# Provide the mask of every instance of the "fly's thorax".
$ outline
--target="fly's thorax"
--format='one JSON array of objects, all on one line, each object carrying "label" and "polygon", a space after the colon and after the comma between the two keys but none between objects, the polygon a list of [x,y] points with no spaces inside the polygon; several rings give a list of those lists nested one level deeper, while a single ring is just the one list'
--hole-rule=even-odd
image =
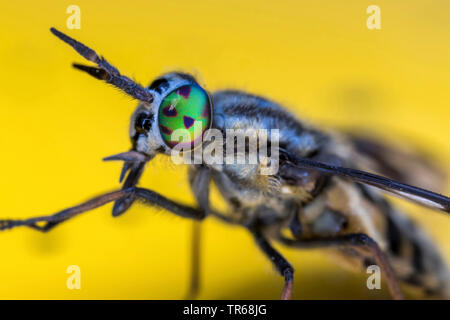
[{"label": "fly's thorax", "polygon": [[238,129],[267,130],[270,139],[271,132],[278,131],[279,146],[288,150],[300,156],[308,156],[316,152],[322,147],[327,138],[327,134],[298,119],[292,114],[280,105],[266,98],[235,90],[218,91],[213,94],[214,106],[215,110],[214,117],[214,126],[222,130],[231,129]]}]

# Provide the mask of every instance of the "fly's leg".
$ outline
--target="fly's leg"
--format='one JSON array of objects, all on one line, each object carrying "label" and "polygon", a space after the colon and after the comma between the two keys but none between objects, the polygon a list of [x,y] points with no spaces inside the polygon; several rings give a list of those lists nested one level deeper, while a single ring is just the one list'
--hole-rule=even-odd
[{"label": "fly's leg", "polygon": [[[89,211],[113,201],[123,198],[134,192],[132,188],[130,189],[116,191],[102,195],[87,201],[81,204],[61,211],[52,215],[23,219],[14,220],[8,219],[0,220],[0,230],[5,230],[21,226],[26,226],[42,232],[47,232],[57,225],[74,217],[84,212]],[[38,225],[38,223],[46,223],[42,226]]]},{"label": "fly's leg", "polygon": [[140,188],[135,188],[134,191],[135,197],[140,200],[143,200],[145,204],[152,206],[156,206],[167,210],[179,216],[186,218],[197,220],[201,220],[205,218],[206,214],[203,210],[189,206],[178,203],[167,198],[154,191],[148,189]]},{"label": "fly's leg", "polygon": [[285,279],[285,283],[282,291],[281,298],[283,300],[290,300],[292,296],[293,286],[293,280],[294,270],[290,263],[275,249],[271,245],[261,232],[257,229],[250,229],[258,246],[262,250],[275,266],[277,270]]},{"label": "fly's leg", "polygon": [[299,239],[302,235],[302,226],[299,217],[299,213],[297,209],[297,212],[295,212],[293,217],[289,225],[289,228],[294,238]]},{"label": "fly's leg", "polygon": [[303,248],[317,248],[332,247],[347,246],[363,248],[370,252],[373,257],[382,270],[389,290],[393,298],[397,300],[403,300],[404,296],[401,290],[393,270],[385,255],[379,247],[375,240],[374,240],[365,234],[349,234],[347,235],[316,239],[311,239],[293,240],[280,235],[279,240],[284,244],[292,247]]},{"label": "fly's leg", "polygon": [[295,202],[291,202],[289,206],[290,210],[292,211],[291,216],[291,220],[289,224],[289,228],[293,237],[296,239],[300,239],[302,236],[302,225],[300,219],[300,207]]},{"label": "fly's leg", "polygon": [[190,277],[189,288],[186,297],[187,300],[192,300],[196,298],[198,294],[200,287],[201,258],[201,247],[202,227],[199,221],[193,221],[191,232],[191,262]]},{"label": "fly's leg", "polygon": [[[121,179],[128,169],[130,171],[121,189],[127,189],[131,187],[135,187],[137,184],[144,170],[145,166],[145,162],[135,163],[125,162],[122,170]],[[133,203],[135,199],[134,195],[132,193],[128,196],[120,199],[115,202],[113,208],[112,213],[114,217],[118,216],[122,214],[130,208]]]},{"label": "fly's leg", "polygon": [[[187,295],[187,299],[195,299],[198,294],[200,286],[201,258],[201,245],[202,229],[200,223],[194,220],[192,227],[191,244],[191,272],[189,288]],[[189,172],[189,181],[195,197],[199,206],[205,213],[209,213],[209,190],[211,174],[210,175],[210,170],[204,167],[199,167],[197,168],[192,168]]]},{"label": "fly's leg", "polygon": [[[175,202],[151,190],[140,188],[131,188],[124,190],[116,191],[102,195],[87,201],[81,204],[61,211],[53,215],[43,216],[25,219],[20,219],[14,220],[8,219],[0,220],[0,231],[22,226],[29,227],[41,231],[47,231],[58,224],[68,220],[80,214],[94,209],[104,205],[110,202],[116,201],[131,195],[139,199],[144,200],[146,204],[158,206],[180,216],[197,220],[203,219],[206,215],[203,211]],[[43,226],[38,226],[38,223],[47,223]]]},{"label": "fly's leg", "polygon": [[45,222],[47,223],[43,226],[37,225],[38,224],[30,225],[29,226],[29,227],[38,231],[44,232],[44,233],[49,231],[55,227],[63,222],[68,220],[69,218],[68,219],[55,222]]}]

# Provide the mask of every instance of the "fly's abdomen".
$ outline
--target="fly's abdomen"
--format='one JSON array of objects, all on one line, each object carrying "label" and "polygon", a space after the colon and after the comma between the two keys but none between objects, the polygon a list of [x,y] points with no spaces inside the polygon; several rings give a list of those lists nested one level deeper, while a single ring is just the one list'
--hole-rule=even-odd
[{"label": "fly's abdomen", "polygon": [[405,283],[420,288],[428,296],[437,298],[450,299],[450,274],[443,257],[434,243],[424,230],[420,228],[407,216],[395,208],[380,194],[376,192],[372,192],[366,187],[360,186],[362,193],[378,210],[384,223],[380,235],[384,237],[386,246],[385,250],[392,266],[399,280]]},{"label": "fly's abdomen", "polygon": [[387,222],[386,235],[388,254],[399,279],[408,284],[422,288],[426,295],[446,299],[450,299],[450,274],[446,264],[438,249],[425,232],[421,229],[412,221],[386,203]]}]

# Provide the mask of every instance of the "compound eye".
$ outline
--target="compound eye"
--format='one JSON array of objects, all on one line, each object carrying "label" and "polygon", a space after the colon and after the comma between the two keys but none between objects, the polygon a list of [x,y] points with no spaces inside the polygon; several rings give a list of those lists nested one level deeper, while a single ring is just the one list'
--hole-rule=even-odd
[{"label": "compound eye", "polygon": [[139,133],[146,133],[150,130],[153,119],[153,115],[149,115],[144,113],[140,113],[136,118],[135,125],[135,130]]},{"label": "compound eye", "polygon": [[[204,132],[210,128],[211,124],[211,105],[208,93],[197,85],[185,85],[171,92],[165,97],[160,106],[158,119],[161,135],[166,145],[171,148],[179,144],[185,150],[195,147],[201,140]],[[178,139],[172,138],[172,133],[178,129],[182,129],[187,130],[186,138],[189,135],[189,139],[184,138],[183,143]]]}]

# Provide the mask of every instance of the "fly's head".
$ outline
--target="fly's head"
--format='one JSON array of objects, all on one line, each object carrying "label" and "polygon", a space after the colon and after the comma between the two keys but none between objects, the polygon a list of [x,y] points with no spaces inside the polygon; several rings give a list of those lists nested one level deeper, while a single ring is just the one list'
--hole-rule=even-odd
[{"label": "fly's head", "polygon": [[[155,80],[146,88],[153,96],[153,101],[150,103],[141,103],[132,115],[130,125],[130,136],[133,146],[133,150],[151,157],[158,153],[162,153],[169,154],[171,149],[177,145],[183,148],[183,150],[194,148],[201,140],[204,132],[211,127],[212,119],[212,102],[209,95],[197,82],[191,75],[180,73],[170,73],[160,77]],[[180,141],[174,133],[178,130],[185,130],[187,139]],[[201,124],[201,130],[195,130],[194,123]]]},{"label": "fly's head", "polygon": [[[200,145],[205,131],[211,127],[212,121],[212,102],[210,96],[197,82],[191,75],[173,72],[162,76],[154,80],[149,86],[143,89],[152,97],[151,101],[141,101],[131,117],[129,130],[132,146],[131,150],[105,158],[105,161],[117,160],[125,162],[119,179],[120,183],[127,176],[123,186],[127,188],[136,185],[144,169],[144,165],[158,154],[170,154],[175,145],[183,150],[190,150]],[[118,214],[123,213],[132,202],[127,201],[116,202],[114,210]],[[182,129],[182,134],[177,136],[173,134]]]}]

